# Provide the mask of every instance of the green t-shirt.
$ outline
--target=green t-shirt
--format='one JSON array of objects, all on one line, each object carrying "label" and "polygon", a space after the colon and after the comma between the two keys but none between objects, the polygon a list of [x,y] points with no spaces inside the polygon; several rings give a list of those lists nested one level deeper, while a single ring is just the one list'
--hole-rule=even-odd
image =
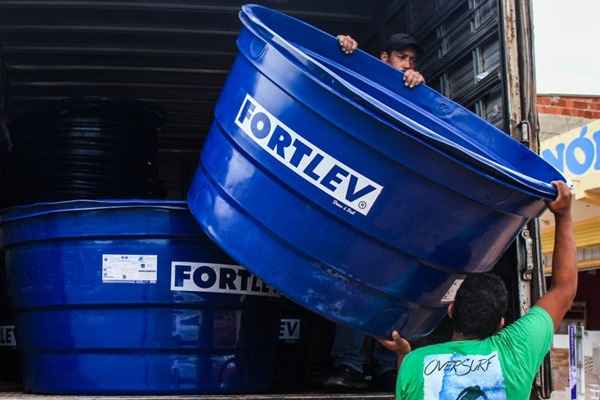
[{"label": "green t-shirt", "polygon": [[396,389],[397,400],[528,400],[534,378],[541,363],[551,347],[553,336],[553,322],[548,313],[541,307],[533,307],[526,315],[487,339],[483,340],[452,341],[420,348],[406,355],[399,371]]}]

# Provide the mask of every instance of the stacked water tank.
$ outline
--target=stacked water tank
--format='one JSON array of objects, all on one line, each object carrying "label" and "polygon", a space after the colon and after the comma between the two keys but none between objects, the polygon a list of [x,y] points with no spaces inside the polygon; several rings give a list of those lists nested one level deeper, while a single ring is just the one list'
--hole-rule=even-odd
[{"label": "stacked water tank", "polygon": [[7,290],[7,286],[4,260],[4,253],[0,248],[0,360],[3,360],[0,364],[0,386],[9,387],[13,387],[18,384],[20,380],[20,376],[19,372],[20,368],[16,347],[15,328],[15,319],[14,312],[10,306]]},{"label": "stacked water tank", "polygon": [[[228,257],[205,236],[190,213],[185,202],[162,200],[162,189],[157,177],[157,136],[163,120],[161,111],[143,102],[96,99],[72,99],[21,115],[8,125],[13,148],[3,160],[8,163],[8,180],[2,184],[11,189],[0,216],[0,248],[4,256],[8,289],[0,288],[1,293],[8,292],[14,315],[3,303],[0,312],[0,341],[15,357],[14,343],[18,343],[24,389],[28,392],[66,394],[163,394],[267,391],[271,386],[279,320],[279,294]],[[18,368],[13,364],[6,366],[13,372]]]},{"label": "stacked water tank", "polygon": [[39,201],[49,201],[86,198],[161,198],[162,190],[158,180],[157,163],[157,136],[164,119],[160,110],[148,104],[135,101],[96,99],[71,99],[23,114],[10,123],[9,128],[12,150],[9,154],[9,168],[13,170],[10,201],[15,204],[27,204]]}]

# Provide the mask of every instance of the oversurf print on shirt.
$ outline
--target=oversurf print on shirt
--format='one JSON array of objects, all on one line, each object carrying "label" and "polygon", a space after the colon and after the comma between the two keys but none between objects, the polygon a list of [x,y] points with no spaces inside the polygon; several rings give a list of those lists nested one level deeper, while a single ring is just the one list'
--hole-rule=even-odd
[{"label": "oversurf print on shirt", "polygon": [[466,355],[452,354],[430,355],[425,358],[423,366],[424,388],[424,400],[507,400],[502,370],[497,351],[487,355]]}]

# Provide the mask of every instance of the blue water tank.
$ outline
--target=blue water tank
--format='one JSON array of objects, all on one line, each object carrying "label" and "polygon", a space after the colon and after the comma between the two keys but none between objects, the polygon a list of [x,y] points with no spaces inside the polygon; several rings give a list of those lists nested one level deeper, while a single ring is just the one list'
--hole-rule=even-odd
[{"label": "blue water tank", "polygon": [[0,361],[0,386],[16,388],[19,384],[20,380],[20,367],[16,344],[15,321],[15,315],[9,300],[4,261],[4,253],[0,248]]},{"label": "blue water tank", "polygon": [[0,216],[0,239],[5,251],[10,294],[16,308],[17,341],[23,354],[23,375],[25,390],[33,393],[112,394],[158,394],[252,392],[268,390],[272,382],[272,368],[279,327],[279,295],[255,276],[238,266],[203,235],[183,201],[78,201],[40,204],[11,208]]},{"label": "blue water tank", "polygon": [[526,223],[540,214],[557,192],[549,182],[565,178],[537,155],[490,124],[423,84],[411,90],[403,85],[403,74],[360,50],[349,56],[341,52],[335,38],[301,21],[262,6],[244,6],[240,14],[243,26],[237,41],[239,51],[215,110],[215,115],[188,198],[189,206],[206,233],[233,257],[295,301],[331,319],[375,335],[388,335],[393,327],[407,337],[417,337],[431,331],[445,314],[465,274],[489,271]]}]

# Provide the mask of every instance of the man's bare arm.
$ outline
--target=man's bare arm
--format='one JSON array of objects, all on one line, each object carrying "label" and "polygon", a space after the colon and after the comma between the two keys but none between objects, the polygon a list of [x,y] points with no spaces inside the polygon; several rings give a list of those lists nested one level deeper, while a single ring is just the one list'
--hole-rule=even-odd
[{"label": "man's bare arm", "polygon": [[572,195],[570,190],[564,182],[552,182],[558,191],[558,198],[549,204],[549,209],[555,214],[555,241],[552,266],[552,284],[550,290],[535,304],[547,310],[553,321],[555,330],[558,328],[565,315],[570,308],[576,295],[577,287],[576,246],[574,237],[571,210]]}]

